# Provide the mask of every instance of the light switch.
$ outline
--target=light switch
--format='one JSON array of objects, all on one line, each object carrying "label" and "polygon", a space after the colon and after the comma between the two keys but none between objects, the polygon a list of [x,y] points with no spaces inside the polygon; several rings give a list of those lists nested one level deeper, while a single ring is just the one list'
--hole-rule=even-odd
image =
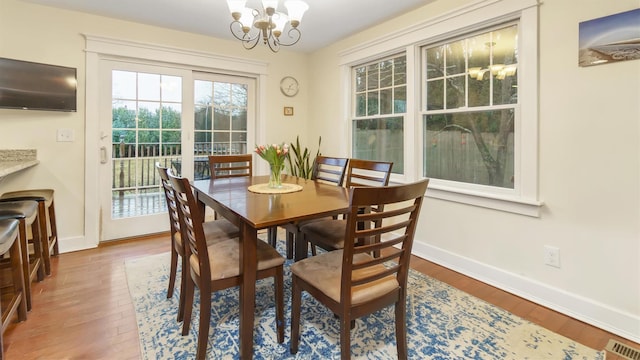
[{"label": "light switch", "polygon": [[60,142],[73,142],[74,140],[74,130],[72,129],[65,128],[61,128],[57,130],[57,141]]}]

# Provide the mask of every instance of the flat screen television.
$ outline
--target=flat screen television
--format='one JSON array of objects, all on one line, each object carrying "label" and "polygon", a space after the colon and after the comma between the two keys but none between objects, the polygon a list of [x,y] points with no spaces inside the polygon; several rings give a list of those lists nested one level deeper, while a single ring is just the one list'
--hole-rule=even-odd
[{"label": "flat screen television", "polygon": [[73,112],[77,111],[76,99],[77,95],[77,73],[76,68],[66,67],[18,60],[6,58],[0,58],[0,108],[63,111]]}]

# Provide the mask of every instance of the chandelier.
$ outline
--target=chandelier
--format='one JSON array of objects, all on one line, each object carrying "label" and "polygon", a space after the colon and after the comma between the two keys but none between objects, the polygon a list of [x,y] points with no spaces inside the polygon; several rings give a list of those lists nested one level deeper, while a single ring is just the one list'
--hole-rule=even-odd
[{"label": "chandelier", "polygon": [[[228,6],[233,20],[230,25],[230,29],[235,38],[241,41],[246,49],[253,49],[261,40],[274,52],[278,52],[280,46],[291,46],[297,43],[300,39],[301,33],[298,27],[304,13],[308,8],[308,6],[303,0],[290,0],[283,2],[287,10],[287,14],[276,11],[277,9],[279,0],[262,0],[262,9],[254,9],[245,7],[247,0],[227,0]],[[283,32],[287,36],[282,36]]]}]

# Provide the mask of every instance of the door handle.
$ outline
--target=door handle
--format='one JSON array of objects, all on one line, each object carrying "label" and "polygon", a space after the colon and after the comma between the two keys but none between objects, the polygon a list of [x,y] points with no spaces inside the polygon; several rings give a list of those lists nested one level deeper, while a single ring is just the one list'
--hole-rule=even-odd
[{"label": "door handle", "polygon": [[106,164],[107,162],[107,153],[105,145],[100,148],[100,163],[102,164]]}]

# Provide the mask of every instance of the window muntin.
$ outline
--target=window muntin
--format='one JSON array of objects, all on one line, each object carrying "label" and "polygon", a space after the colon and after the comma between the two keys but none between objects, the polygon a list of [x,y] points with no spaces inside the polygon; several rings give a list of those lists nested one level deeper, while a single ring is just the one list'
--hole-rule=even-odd
[{"label": "window muntin", "polygon": [[352,68],[354,91],[352,130],[352,157],[362,159],[394,162],[392,172],[398,174],[404,173],[404,126],[407,97],[406,55],[397,55],[370,63],[356,66]]},{"label": "window muntin", "polygon": [[182,77],[163,74],[120,70],[111,70],[111,92],[112,165],[112,194],[111,219],[118,219],[159,213],[167,210],[158,200],[162,190],[155,176],[156,172],[154,166],[157,161],[166,164],[176,159],[181,147],[182,107]]},{"label": "window muntin", "polygon": [[239,83],[196,80],[195,85],[195,152],[203,157],[212,154],[243,154],[248,152],[247,135],[248,85]]},{"label": "window muntin", "polygon": [[515,119],[517,115],[517,46],[518,24],[510,24],[423,48],[423,64],[425,84],[423,94],[423,176],[435,179],[514,189]]}]

